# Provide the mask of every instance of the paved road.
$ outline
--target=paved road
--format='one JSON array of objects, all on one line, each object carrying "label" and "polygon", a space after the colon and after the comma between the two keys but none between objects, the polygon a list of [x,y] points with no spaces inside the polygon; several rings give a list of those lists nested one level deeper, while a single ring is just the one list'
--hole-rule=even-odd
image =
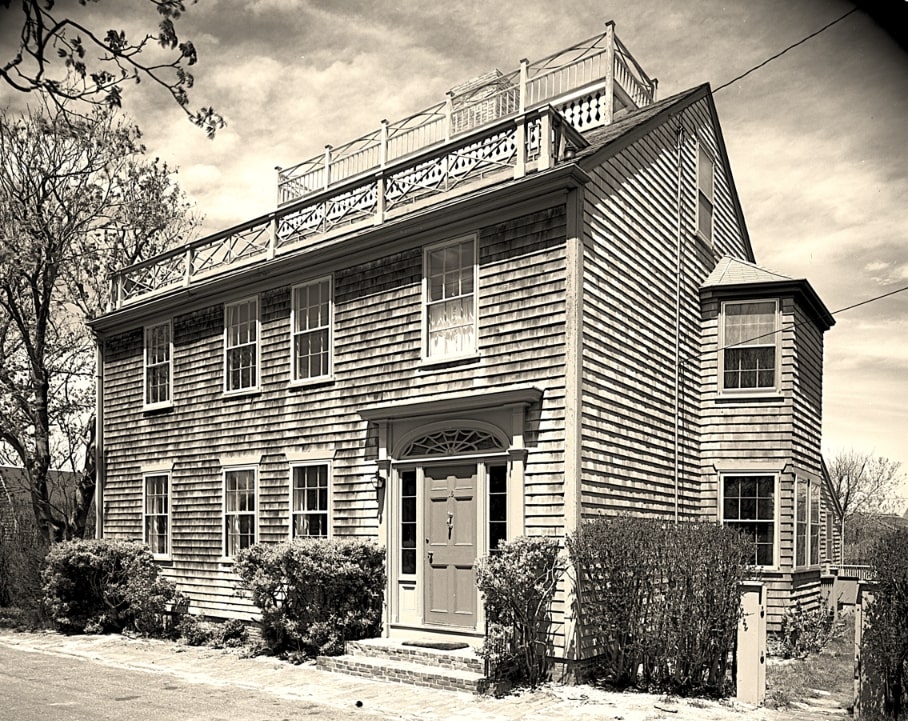
[{"label": "paved road", "polygon": [[350,699],[350,709],[329,708],[308,701],[286,699],[252,689],[187,682],[171,676],[113,667],[73,657],[24,652],[0,645],[0,721],[175,721],[290,721],[305,719],[378,721],[388,717],[370,714],[366,709],[355,707],[355,699]]}]

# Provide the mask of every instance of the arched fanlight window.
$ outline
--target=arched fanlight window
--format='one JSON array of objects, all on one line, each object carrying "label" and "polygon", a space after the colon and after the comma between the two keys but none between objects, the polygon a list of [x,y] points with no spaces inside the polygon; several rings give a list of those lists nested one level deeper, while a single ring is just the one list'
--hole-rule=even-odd
[{"label": "arched fanlight window", "polygon": [[427,434],[419,437],[410,442],[405,448],[402,455],[408,457],[445,456],[492,451],[502,451],[506,449],[500,439],[485,431],[469,429],[448,429]]}]

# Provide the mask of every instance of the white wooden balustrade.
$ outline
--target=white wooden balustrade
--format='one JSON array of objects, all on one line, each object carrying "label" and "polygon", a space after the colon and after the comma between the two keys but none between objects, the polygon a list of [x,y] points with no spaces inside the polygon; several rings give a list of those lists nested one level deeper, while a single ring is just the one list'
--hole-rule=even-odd
[{"label": "white wooden balustrade", "polygon": [[516,179],[531,171],[547,169],[563,158],[567,145],[577,149],[587,145],[580,132],[610,123],[617,108],[639,108],[655,102],[656,81],[650,79],[615,35],[613,23],[608,22],[605,33],[538,61],[521,61],[519,69],[505,75],[497,71],[453,90],[444,101],[397,122],[382,121],[381,128],[340,146],[326,146],[324,153],[286,169],[278,169],[278,209],[271,213],[113,273],[110,307],[117,308],[157,292],[189,285],[234,267],[261,261],[317,241],[317,237],[333,231],[381,223],[389,214],[490,175],[511,173]]}]

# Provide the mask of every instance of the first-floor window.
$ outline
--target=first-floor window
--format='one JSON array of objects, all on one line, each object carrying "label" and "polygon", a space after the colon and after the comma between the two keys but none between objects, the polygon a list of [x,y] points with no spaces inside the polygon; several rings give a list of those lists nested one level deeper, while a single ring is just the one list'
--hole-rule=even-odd
[{"label": "first-floor window", "polygon": [[489,519],[489,552],[496,552],[501,541],[507,540],[507,465],[490,465],[488,469]]},{"label": "first-floor window", "polygon": [[256,471],[253,467],[242,469],[229,469],[224,472],[224,548],[226,557],[234,557],[238,551],[255,544],[256,508]]},{"label": "first-floor window", "polygon": [[820,489],[818,484],[807,479],[799,478],[796,483],[796,566],[815,565],[819,563],[820,519]]},{"label": "first-floor window", "polygon": [[317,465],[297,466],[292,469],[292,537],[327,537],[329,525],[329,472],[327,463]]},{"label": "first-floor window", "polygon": [[770,566],[775,564],[775,477],[770,475],[727,475],[722,478],[723,499],[722,510],[722,520],[724,524],[742,531],[753,543],[753,554],[751,562],[755,565]]},{"label": "first-floor window", "polygon": [[415,470],[406,470],[401,472],[400,526],[401,542],[400,573],[405,574],[415,574],[417,561],[417,475]]},{"label": "first-floor window", "polygon": [[169,553],[169,476],[165,474],[145,475],[144,482],[144,541],[154,555],[165,555]]}]

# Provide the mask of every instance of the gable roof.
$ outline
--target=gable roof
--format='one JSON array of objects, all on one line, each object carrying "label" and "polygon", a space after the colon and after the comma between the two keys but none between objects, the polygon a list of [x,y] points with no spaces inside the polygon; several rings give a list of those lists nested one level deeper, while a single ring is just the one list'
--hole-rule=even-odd
[{"label": "gable roof", "polygon": [[690,89],[656,102],[643,108],[633,110],[609,124],[586,132],[583,137],[589,142],[589,146],[576,154],[575,161],[586,170],[605,161],[610,157],[657,127],[669,121],[695,103],[705,99],[710,119],[713,127],[717,149],[716,160],[723,169],[736,220],[742,236],[748,257],[751,261],[755,259],[743,211],[738,194],[711,89],[708,83]]}]

